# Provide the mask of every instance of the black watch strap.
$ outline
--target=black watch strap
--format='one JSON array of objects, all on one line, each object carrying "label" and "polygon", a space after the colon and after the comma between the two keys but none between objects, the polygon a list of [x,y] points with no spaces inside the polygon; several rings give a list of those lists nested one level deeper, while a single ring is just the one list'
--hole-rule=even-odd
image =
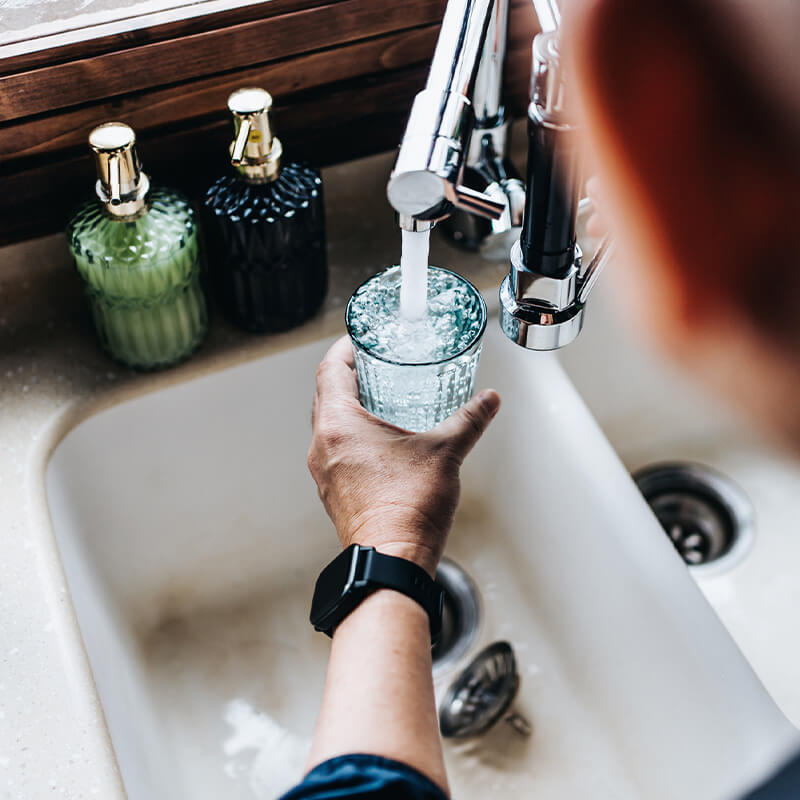
[{"label": "black watch strap", "polygon": [[441,633],[442,619],[443,591],[424,569],[412,562],[402,558],[379,553],[374,548],[351,545],[324,569],[317,580],[311,612],[311,621],[316,630],[332,635],[336,627],[368,595],[381,588],[393,589],[417,601],[427,613],[430,621],[432,641],[437,641]]}]

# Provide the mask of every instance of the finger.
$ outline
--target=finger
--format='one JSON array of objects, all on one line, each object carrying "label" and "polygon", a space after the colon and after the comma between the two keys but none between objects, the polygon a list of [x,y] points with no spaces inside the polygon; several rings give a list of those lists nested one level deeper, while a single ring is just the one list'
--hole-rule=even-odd
[{"label": "finger", "polygon": [[358,387],[356,378],[353,371],[354,361],[351,343],[349,337],[345,336],[337,340],[328,351],[319,366],[316,378],[317,396],[320,402],[338,399],[358,399]]},{"label": "finger", "polygon": [[500,397],[496,391],[492,389],[482,391],[452,415],[425,435],[448,443],[459,460],[463,460],[480,438],[499,409],[501,401]]},{"label": "finger", "polygon": [[332,358],[343,362],[347,365],[349,369],[353,369],[355,366],[352,343],[349,336],[345,335],[337,339],[326,354],[326,358]]}]

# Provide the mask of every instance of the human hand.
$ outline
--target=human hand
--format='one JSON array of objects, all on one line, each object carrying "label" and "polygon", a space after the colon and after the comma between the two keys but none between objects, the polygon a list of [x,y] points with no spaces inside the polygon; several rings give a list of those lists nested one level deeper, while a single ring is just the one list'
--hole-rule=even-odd
[{"label": "human hand", "polygon": [[500,397],[494,390],[482,391],[437,427],[425,433],[411,433],[381,420],[369,413],[360,405],[351,344],[347,337],[342,337],[330,349],[317,370],[317,386],[313,407],[313,435],[308,457],[308,466],[317,484],[320,497],[336,528],[343,548],[356,543],[413,561],[433,575],[444,548],[458,501],[460,488],[459,472],[461,464],[499,409]]}]

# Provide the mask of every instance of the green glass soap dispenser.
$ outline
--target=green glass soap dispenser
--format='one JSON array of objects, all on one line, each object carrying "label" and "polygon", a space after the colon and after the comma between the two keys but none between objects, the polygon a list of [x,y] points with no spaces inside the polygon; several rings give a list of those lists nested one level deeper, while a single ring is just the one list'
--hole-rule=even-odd
[{"label": "green glass soap dispenser", "polygon": [[88,140],[94,153],[98,176],[95,198],[79,207],[67,227],[68,242],[89,301],[96,330],[104,349],[115,359],[136,369],[163,368],[189,356],[203,340],[208,328],[207,307],[200,280],[201,265],[196,215],[188,199],[175,190],[151,186],[147,175],[141,171],[134,131],[124,123],[110,122],[93,129]]}]

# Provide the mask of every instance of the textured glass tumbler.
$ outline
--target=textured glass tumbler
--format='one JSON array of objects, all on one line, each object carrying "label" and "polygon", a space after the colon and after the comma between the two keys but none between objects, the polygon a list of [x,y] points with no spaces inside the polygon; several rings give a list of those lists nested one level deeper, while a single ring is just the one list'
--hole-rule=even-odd
[{"label": "textured glass tumbler", "polygon": [[391,338],[387,339],[376,327],[388,312],[396,317],[399,312],[400,267],[391,267],[369,279],[356,290],[347,307],[346,324],[352,342],[362,407],[384,420],[404,429],[416,432],[428,431],[462,406],[472,396],[487,316],[486,305],[481,295],[469,281],[448,270],[430,266],[428,272],[428,318],[435,327],[437,336],[436,357],[426,360],[397,356],[392,351]]}]

